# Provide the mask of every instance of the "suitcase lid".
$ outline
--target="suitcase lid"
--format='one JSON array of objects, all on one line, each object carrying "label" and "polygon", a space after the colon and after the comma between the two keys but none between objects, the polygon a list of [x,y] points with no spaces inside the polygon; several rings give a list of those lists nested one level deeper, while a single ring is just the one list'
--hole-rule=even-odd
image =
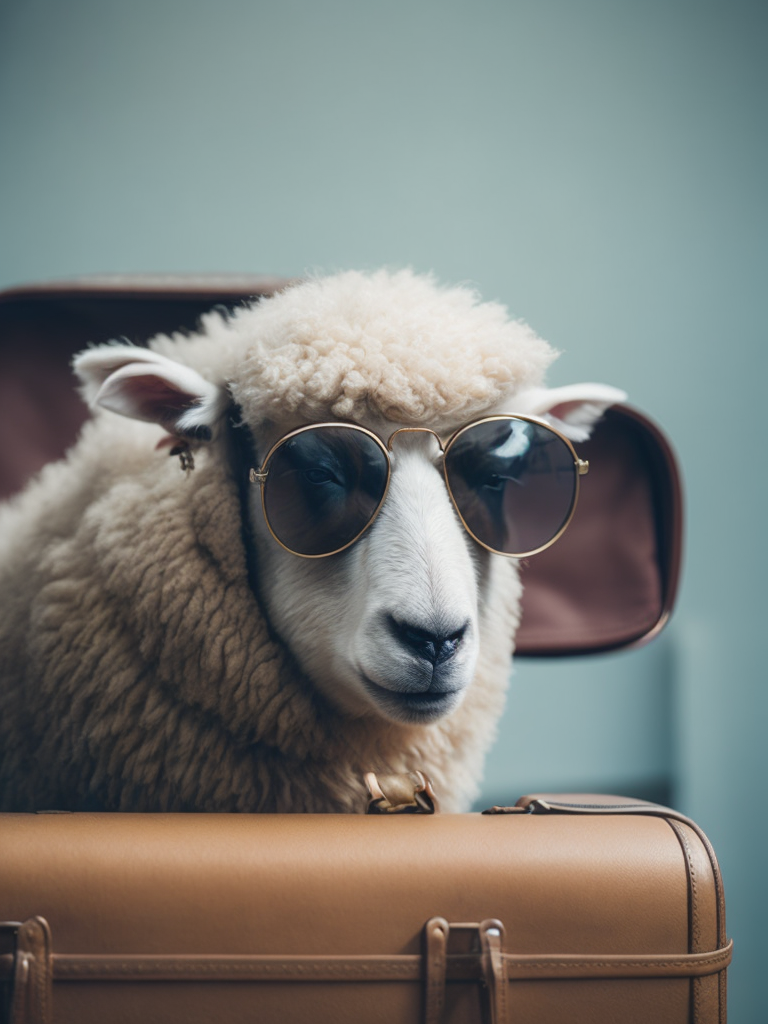
[{"label": "suitcase lid", "polygon": [[[124,955],[275,953],[300,955],[418,953],[422,925],[436,914],[456,922],[498,918],[511,928],[508,949],[533,955],[676,954],[690,952],[689,884],[680,842],[664,817],[623,814],[586,816],[541,813],[373,817],[353,814],[197,814],[49,813],[0,815],[1,918],[23,921],[40,914],[50,923],[58,952]],[[691,831],[686,835],[696,859],[698,915],[707,925],[706,949],[722,946],[715,874],[706,852]]]},{"label": "suitcase lid", "polygon": [[[579,456],[591,462],[574,517],[566,533],[553,547],[523,562],[523,616],[516,640],[517,656],[559,656],[594,653],[641,645],[659,633],[671,614],[678,586],[682,548],[682,493],[676,458],[662,431],[643,414],[625,405],[610,408],[587,443],[578,445]],[[88,412],[76,391],[70,366],[72,355],[89,344],[122,337],[141,344],[156,334],[195,328],[202,313],[217,305],[233,306],[245,299],[268,295],[288,283],[287,279],[257,275],[112,276],[18,287],[0,293],[0,426],[13,443],[0,447],[0,500],[16,492],[45,463],[60,458],[75,440]]]}]

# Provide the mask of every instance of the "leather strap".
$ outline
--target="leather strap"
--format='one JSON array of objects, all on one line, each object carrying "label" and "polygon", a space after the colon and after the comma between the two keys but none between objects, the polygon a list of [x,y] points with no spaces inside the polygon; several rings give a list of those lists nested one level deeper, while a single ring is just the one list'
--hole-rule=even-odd
[{"label": "leather strap", "polygon": [[16,949],[12,971],[13,983],[9,1017],[9,1024],[52,1024],[52,977],[51,936],[49,926],[43,918],[35,917],[22,923],[16,933]]},{"label": "leather strap", "polygon": [[508,1024],[508,986],[502,949],[503,933],[503,926],[499,920],[486,920],[480,924],[479,931],[483,977],[484,1009],[487,1024]]},{"label": "leather strap", "polygon": [[[446,981],[449,976],[448,964],[449,960],[448,948],[451,932],[465,931],[471,934],[480,949],[474,954],[460,956],[462,961],[474,960],[475,970],[479,965],[479,979],[482,983],[484,1024],[508,1024],[508,979],[505,967],[505,959],[502,951],[504,927],[500,921],[491,919],[475,924],[460,923],[450,924],[443,918],[434,918],[426,923],[424,931],[424,1024],[438,1024],[442,1021],[446,998]],[[453,960],[460,959],[454,955]]]},{"label": "leather strap", "polygon": [[[170,982],[211,981],[275,981],[300,982],[419,981],[429,970],[436,992],[441,974],[439,949],[433,947],[434,959],[425,967],[423,958],[417,954],[360,956],[202,955],[102,955],[52,954],[49,964],[49,976],[56,982],[164,981]],[[731,962],[733,945],[732,941],[722,948],[697,954],[623,955],[552,954],[548,955],[501,954],[504,975],[508,980],[646,978],[682,978],[705,977],[723,971]],[[478,982],[484,975],[478,954],[447,954],[444,959],[445,982]],[[11,980],[16,976],[26,985],[32,976],[18,967],[18,955],[0,954],[0,982]],[[35,967],[30,956],[29,968]]]},{"label": "leather strap", "polygon": [[441,1024],[445,1003],[447,964],[447,949],[450,927],[444,918],[437,917],[429,920],[424,927],[424,1007],[423,1018],[424,1024]]},{"label": "leather strap", "polygon": [[[425,925],[423,955],[335,956],[306,956],[252,955],[235,956],[173,955],[139,956],[52,954],[50,928],[39,916],[15,927],[16,953],[0,955],[0,980],[13,980],[9,1024],[52,1024],[52,982],[144,982],[269,981],[300,982],[423,981],[423,1024],[441,1024],[446,1006],[446,985],[448,981],[480,982],[485,1024],[509,1024],[510,980],[654,978],[674,977],[701,978],[722,972],[731,960],[732,944],[712,952],[677,955],[607,956],[569,955],[531,956],[503,953],[504,926],[497,920],[486,920],[478,924],[450,924],[443,918],[433,918]],[[449,953],[451,931],[469,931],[479,948],[473,952]]]}]

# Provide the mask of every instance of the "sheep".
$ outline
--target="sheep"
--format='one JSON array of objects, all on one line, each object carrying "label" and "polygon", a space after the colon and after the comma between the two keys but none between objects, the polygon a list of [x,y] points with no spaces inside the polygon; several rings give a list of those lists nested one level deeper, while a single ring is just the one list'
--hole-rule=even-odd
[{"label": "sheep", "polygon": [[[360,812],[366,807],[365,771],[428,772],[446,811],[465,811],[477,796],[483,763],[503,707],[522,594],[516,559],[486,551],[462,526],[440,470],[442,439],[472,420],[501,411],[538,418],[578,441],[623,391],[594,383],[547,390],[542,379],[556,353],[525,324],[466,287],[445,287],[410,271],[347,272],[302,281],[261,302],[203,316],[197,333],[155,337],[146,348],[116,342],[87,349],[73,361],[83,395],[95,411],[74,447],[0,511],[0,669],[0,806],[8,811],[48,808],[137,811]],[[260,465],[275,443],[303,425],[326,422],[360,425],[390,446],[390,488],[375,520],[353,544],[327,557],[302,557],[276,539],[262,509]]]}]

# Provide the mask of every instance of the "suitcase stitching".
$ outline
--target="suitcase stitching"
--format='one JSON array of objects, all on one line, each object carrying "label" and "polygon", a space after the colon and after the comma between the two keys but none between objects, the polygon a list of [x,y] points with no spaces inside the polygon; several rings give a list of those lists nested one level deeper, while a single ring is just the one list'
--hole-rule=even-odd
[{"label": "suitcase stitching", "polygon": [[[691,847],[684,829],[681,824],[673,820],[667,819],[670,825],[677,836],[685,856],[690,888],[690,904],[691,938],[689,946],[689,952],[699,952],[701,945],[701,938],[700,921],[698,911],[698,901],[697,882]],[[694,1022],[699,1021],[701,1014],[701,980],[693,978],[691,986],[692,1004],[692,1018]]]}]

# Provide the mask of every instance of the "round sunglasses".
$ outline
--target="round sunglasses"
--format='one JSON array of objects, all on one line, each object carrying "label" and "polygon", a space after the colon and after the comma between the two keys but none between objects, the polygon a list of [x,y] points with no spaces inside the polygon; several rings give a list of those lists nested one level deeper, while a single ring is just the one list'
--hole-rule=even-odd
[{"label": "round sunglasses", "polygon": [[482,418],[456,430],[444,444],[435,432],[423,427],[398,428],[385,443],[373,432],[356,424],[341,422],[312,424],[291,431],[275,443],[265,457],[260,470],[250,469],[250,482],[260,484],[263,511],[270,533],[283,548],[300,557],[317,558],[337,554],[356,542],[373,523],[386,498],[391,475],[393,440],[401,433],[427,432],[438,440],[447,490],[463,525],[473,539],[491,552],[517,558],[536,554],[553,544],[567,528],[576,507],[580,477],[588,472],[588,462],[579,459],[569,439],[548,425],[524,416],[498,415]]}]

